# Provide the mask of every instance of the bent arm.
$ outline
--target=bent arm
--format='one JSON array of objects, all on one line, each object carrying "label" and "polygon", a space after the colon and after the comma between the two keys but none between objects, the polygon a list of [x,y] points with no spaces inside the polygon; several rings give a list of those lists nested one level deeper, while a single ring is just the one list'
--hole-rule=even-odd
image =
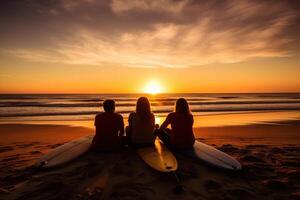
[{"label": "bent arm", "polygon": [[151,125],[154,130],[155,127],[155,118],[154,114],[152,114],[151,119]]},{"label": "bent arm", "polygon": [[168,128],[167,127],[170,123],[170,115],[167,116],[167,117],[160,127],[161,130]]},{"label": "bent arm", "polygon": [[132,123],[132,113],[131,113],[128,118],[128,126],[126,128],[126,136],[130,138],[131,137]]},{"label": "bent arm", "polygon": [[120,136],[124,136],[124,121],[122,115],[120,118],[120,131],[119,129],[120,133]]},{"label": "bent arm", "polygon": [[95,129],[95,133],[96,135],[97,125],[97,116],[96,114],[94,122]]}]

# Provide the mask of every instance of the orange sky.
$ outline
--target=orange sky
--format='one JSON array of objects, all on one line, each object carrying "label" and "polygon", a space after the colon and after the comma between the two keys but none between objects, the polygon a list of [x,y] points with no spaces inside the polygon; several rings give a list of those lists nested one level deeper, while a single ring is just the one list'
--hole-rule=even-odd
[{"label": "orange sky", "polygon": [[24,69],[19,67],[19,64],[11,65],[5,72],[6,76],[2,76],[0,82],[0,89],[1,93],[123,93],[132,92],[136,93],[145,92],[145,86],[150,82],[154,80],[160,84],[162,88],[162,92],[185,92],[190,93],[202,92],[206,93],[217,92],[300,92],[300,80],[298,77],[300,70],[298,66],[298,61],[289,61],[289,59],[283,59],[285,63],[290,63],[283,68],[281,66],[281,59],[276,59],[276,61],[251,61],[232,64],[212,64],[199,67],[177,68],[144,68],[122,67],[103,67],[93,66],[44,64],[28,63],[22,62]]},{"label": "orange sky", "polygon": [[231,1],[217,2],[185,0],[181,1],[163,0],[150,1],[142,0],[112,0],[108,1],[82,0],[77,1],[61,0],[48,5],[38,2],[16,1],[12,0],[1,4],[0,29],[0,93],[136,93],[145,92],[145,86],[154,80],[159,83],[163,92],[209,93],[220,92],[300,92],[300,52],[299,25],[300,15],[298,11],[299,3],[293,0],[272,2],[266,1]]}]

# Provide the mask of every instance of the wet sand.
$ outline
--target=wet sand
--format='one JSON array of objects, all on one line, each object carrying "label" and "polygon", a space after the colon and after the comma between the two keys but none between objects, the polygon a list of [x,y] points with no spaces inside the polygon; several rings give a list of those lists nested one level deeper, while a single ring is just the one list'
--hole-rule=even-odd
[{"label": "wet sand", "polygon": [[200,162],[176,154],[179,166],[177,173],[183,187],[183,191],[178,193],[175,189],[177,184],[174,174],[165,174],[157,172],[146,166],[143,162],[131,148],[124,148],[122,152],[110,153],[101,153],[89,152],[72,162],[53,170],[34,171],[29,167],[42,155],[62,144],[76,138],[91,134],[93,130],[88,128],[59,125],[0,124],[0,199],[255,199],[300,199],[300,121],[283,121],[277,123],[245,125],[241,126],[209,127],[195,129],[195,133],[201,141],[214,146],[231,155],[241,162],[243,169],[239,172],[230,172],[218,170],[207,166]]}]

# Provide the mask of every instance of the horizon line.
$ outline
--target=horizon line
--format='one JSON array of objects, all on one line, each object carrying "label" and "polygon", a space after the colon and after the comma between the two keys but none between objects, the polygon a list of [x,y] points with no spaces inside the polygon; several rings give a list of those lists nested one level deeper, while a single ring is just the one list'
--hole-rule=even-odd
[{"label": "horizon line", "polygon": [[84,92],[74,93],[64,92],[66,93],[60,92],[55,93],[57,92],[46,93],[42,92],[30,93],[1,93],[0,91],[0,95],[44,95],[60,95],[64,94],[73,95],[83,94],[90,95],[95,95],[102,94],[106,95],[117,94],[139,94],[144,95],[155,96],[167,94],[300,94],[300,91],[292,91],[288,92],[284,91],[285,92],[168,92],[153,94],[148,93],[130,92],[108,92],[100,93],[102,92],[96,93],[92,93]]}]

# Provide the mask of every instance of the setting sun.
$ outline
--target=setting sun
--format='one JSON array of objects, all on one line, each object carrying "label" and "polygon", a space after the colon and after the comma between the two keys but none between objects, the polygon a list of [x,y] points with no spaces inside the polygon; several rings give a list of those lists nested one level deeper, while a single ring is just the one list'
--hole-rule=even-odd
[{"label": "setting sun", "polygon": [[152,81],[146,85],[144,91],[145,93],[154,94],[152,95],[157,94],[162,92],[162,88],[160,84],[156,81]]}]

